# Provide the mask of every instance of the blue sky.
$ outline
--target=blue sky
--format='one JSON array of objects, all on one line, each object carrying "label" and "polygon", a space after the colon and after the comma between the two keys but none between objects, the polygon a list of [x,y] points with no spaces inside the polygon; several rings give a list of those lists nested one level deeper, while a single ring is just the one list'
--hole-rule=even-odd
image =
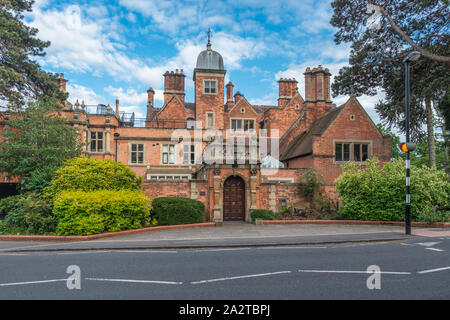
[{"label": "blue sky", "polygon": [[[38,38],[51,41],[46,56],[38,61],[45,70],[64,74],[68,81],[69,101],[83,100],[88,104],[104,103],[114,105],[115,98],[120,100],[121,110],[137,112],[137,117],[145,117],[146,91],[150,86],[156,90],[156,107],[162,106],[163,72],[182,68],[186,74],[186,101],[194,102],[192,74],[198,53],[206,48],[208,27],[212,30],[212,48],[222,54],[227,72],[226,81],[231,80],[235,86],[234,90],[242,92],[250,102],[256,104],[276,104],[278,95],[278,79],[282,77],[295,78],[299,81],[299,92],[304,95],[304,71],[308,66],[315,67],[321,64],[335,74],[348,63],[349,45],[335,45],[333,41],[335,31],[329,23],[332,13],[331,0],[286,0],[282,1],[250,0],[209,1],[129,0],[104,1],[36,0],[32,13],[26,15],[27,23],[39,29]],[[373,108],[382,93],[374,97],[360,97],[360,101],[375,122],[379,121]],[[347,97],[340,96],[333,99],[338,105],[346,101]]]}]

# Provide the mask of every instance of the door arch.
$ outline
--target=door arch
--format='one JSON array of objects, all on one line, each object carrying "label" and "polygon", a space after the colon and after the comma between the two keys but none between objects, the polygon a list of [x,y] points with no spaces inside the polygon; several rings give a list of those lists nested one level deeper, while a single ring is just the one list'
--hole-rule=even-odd
[{"label": "door arch", "polygon": [[245,182],[241,177],[237,176],[229,176],[225,181],[223,187],[223,221],[245,221]]}]

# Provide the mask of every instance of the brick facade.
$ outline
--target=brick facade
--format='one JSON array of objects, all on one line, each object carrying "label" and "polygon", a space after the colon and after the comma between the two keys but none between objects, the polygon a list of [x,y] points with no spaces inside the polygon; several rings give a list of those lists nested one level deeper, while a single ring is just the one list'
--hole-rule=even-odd
[{"label": "brick facade", "polygon": [[[298,82],[294,79],[279,79],[279,99],[272,105],[251,105],[242,93],[238,91],[234,94],[235,85],[229,82],[225,88],[225,72],[221,55],[212,50],[210,45],[200,54],[193,76],[195,91],[195,101],[191,103],[185,101],[185,75],[181,69],[164,73],[164,105],[158,108],[154,104],[154,89],[148,89],[147,116],[139,125],[137,120],[127,120],[129,115],[122,113],[118,100],[114,109],[109,106],[102,112],[92,112],[84,103],[72,105],[66,101],[59,115],[67,119],[67,124],[77,127],[80,133],[80,139],[85,143],[84,156],[121,161],[129,166],[139,176],[143,177],[142,189],[151,198],[166,196],[186,197],[202,201],[206,208],[205,221],[223,221],[225,204],[224,185],[229,177],[238,177],[243,180],[245,200],[243,206],[243,220],[250,221],[250,211],[259,208],[277,211],[283,206],[301,206],[306,202],[299,194],[297,181],[299,174],[310,168],[318,168],[327,181],[321,191],[335,198],[334,180],[340,175],[342,162],[336,161],[336,143],[349,143],[355,149],[365,143],[370,158],[377,155],[382,161],[389,161],[390,140],[382,136],[355,97],[351,97],[343,106],[333,109],[330,97],[330,71],[320,66],[305,71],[305,98],[298,91]],[[277,140],[269,141],[268,148],[279,143],[279,158],[285,168],[261,168],[262,157],[252,163],[247,153],[250,149],[250,137],[258,137],[262,129],[266,129],[270,137],[278,129]],[[218,142],[219,150],[225,150],[228,142],[235,141],[237,137],[243,139],[245,153],[233,157],[232,163],[213,162],[199,161],[206,147]],[[95,132],[100,132],[103,147],[96,151],[92,143]],[[62,75],[59,80],[61,89],[65,90],[66,80]],[[0,130],[3,126],[5,113],[0,113]],[[11,181],[0,174],[1,182]],[[238,131],[226,133],[234,126]]]}]

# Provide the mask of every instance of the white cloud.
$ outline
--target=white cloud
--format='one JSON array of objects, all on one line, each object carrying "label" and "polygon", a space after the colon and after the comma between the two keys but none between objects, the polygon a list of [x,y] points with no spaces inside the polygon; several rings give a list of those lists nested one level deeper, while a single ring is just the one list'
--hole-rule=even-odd
[{"label": "white cloud", "polygon": [[104,98],[100,96],[91,89],[81,85],[73,83],[67,83],[67,84],[66,88],[69,95],[68,101],[74,104],[77,99],[80,103],[84,101],[86,105],[96,105],[102,103],[104,103]]}]

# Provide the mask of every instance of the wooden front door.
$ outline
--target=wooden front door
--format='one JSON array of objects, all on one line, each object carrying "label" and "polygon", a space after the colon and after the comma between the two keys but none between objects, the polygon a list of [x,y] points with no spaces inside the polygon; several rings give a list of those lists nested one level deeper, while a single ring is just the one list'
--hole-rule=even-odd
[{"label": "wooden front door", "polygon": [[240,221],[245,220],[245,183],[240,177],[232,176],[227,179],[224,183],[223,192],[223,221]]}]

